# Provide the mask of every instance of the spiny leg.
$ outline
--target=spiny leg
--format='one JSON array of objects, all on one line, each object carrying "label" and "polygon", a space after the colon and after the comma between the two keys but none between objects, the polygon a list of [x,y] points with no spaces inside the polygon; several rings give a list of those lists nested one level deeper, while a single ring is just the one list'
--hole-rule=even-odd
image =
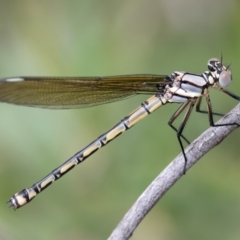
[{"label": "spiny leg", "polygon": [[[181,138],[183,138],[189,145],[190,143],[182,134],[183,131],[185,127],[191,113],[195,104],[196,100],[197,99],[191,99],[189,100],[180,106],[180,107],[174,114],[170,119],[168,123],[170,127],[172,127],[177,133],[177,137],[183,154],[185,162],[183,172],[184,175],[186,172],[186,170],[187,160],[183,145]],[[189,107],[185,115],[183,120],[178,129],[175,128],[172,124],[174,121],[179,115],[189,104]]]},{"label": "spiny leg", "polygon": [[222,88],[217,85],[214,85],[213,87],[218,90],[226,94],[232,98],[236,100],[240,101],[240,96],[237,95],[227,90]]},{"label": "spiny leg", "polygon": [[[240,126],[239,124],[235,122],[233,123],[219,124],[215,124],[213,119],[213,115],[211,102],[208,89],[205,89],[205,93],[204,94],[206,98],[207,105],[208,111],[209,120],[210,126],[214,127],[225,126],[232,126],[230,125]],[[235,94],[231,95],[232,93],[225,90],[221,91],[224,92],[228,94],[230,96],[236,99],[235,97],[239,97],[235,95],[233,95]]]},{"label": "spiny leg", "polygon": [[[202,98],[202,96],[200,96],[197,101],[196,106],[196,112],[206,114],[208,114],[208,111],[199,109],[201,108]],[[220,113],[212,112],[212,115],[220,116],[224,116],[225,114]]]},{"label": "spiny leg", "polygon": [[196,102],[196,99],[191,99],[190,101],[190,105],[181,124],[178,129],[177,136],[179,142],[181,147],[182,152],[184,156],[185,161],[183,173],[184,175],[186,172],[186,170],[187,160],[183,145],[182,141],[181,140],[182,133],[185,127],[191,113]]},{"label": "spiny leg", "polygon": [[[172,116],[168,122],[168,125],[177,133],[178,133],[178,129],[174,126],[173,127],[173,123],[182,112],[183,112],[190,102],[189,100],[185,102],[176,110],[176,111]],[[189,145],[190,143],[186,137],[182,135],[181,136]]]}]

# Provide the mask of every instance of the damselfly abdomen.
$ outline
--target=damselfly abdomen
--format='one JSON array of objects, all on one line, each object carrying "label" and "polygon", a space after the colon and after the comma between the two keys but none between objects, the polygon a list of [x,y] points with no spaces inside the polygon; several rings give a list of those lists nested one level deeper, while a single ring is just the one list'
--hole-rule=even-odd
[{"label": "damselfly abdomen", "polygon": [[[91,143],[45,177],[31,187],[23,190],[17,193],[9,200],[10,206],[16,209],[28,203],[38,194],[77,165],[82,162],[99,149],[133,126],[158,108],[168,103],[180,103],[180,106],[170,119],[168,123],[176,132],[185,161],[183,169],[183,173],[185,173],[187,160],[183,146],[182,139],[189,143],[189,141],[181,134],[196,103],[196,112],[208,113],[210,126],[214,126],[239,125],[236,123],[232,123],[223,125],[216,125],[213,120],[213,115],[222,115],[217,113],[212,112],[212,108],[208,88],[211,87],[225,93],[236,100],[240,100],[240,97],[223,88],[230,84],[232,79],[230,68],[225,66],[217,59],[213,58],[208,61],[208,71],[198,75],[186,72],[174,72],[170,75],[135,75],[100,77],[31,77],[19,77],[5,78],[0,80],[0,101],[15,104],[27,106],[47,108],[80,108],[93,106],[120,100],[138,94],[149,94],[154,95],[140,105],[137,109],[127,116],[112,128]],[[183,121],[178,128],[174,127],[173,123],[176,119],[185,109],[186,111]],[[200,108],[203,96],[206,100],[207,106],[207,111],[202,111]]]}]

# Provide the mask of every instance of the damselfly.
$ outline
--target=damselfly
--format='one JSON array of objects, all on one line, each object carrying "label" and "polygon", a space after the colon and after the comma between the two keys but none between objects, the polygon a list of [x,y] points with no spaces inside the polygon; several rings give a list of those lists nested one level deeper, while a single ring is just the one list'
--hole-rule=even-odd
[{"label": "damselfly", "polygon": [[[99,149],[133,126],[141,120],[160,107],[168,103],[180,103],[181,105],[175,113],[173,114],[168,123],[176,132],[185,161],[183,172],[185,174],[187,160],[182,141],[182,139],[190,143],[182,134],[187,121],[195,105],[197,112],[208,114],[210,126],[214,126],[239,125],[235,123],[216,125],[213,119],[213,115],[217,115],[222,116],[222,114],[212,112],[212,108],[208,88],[211,87],[224,93],[239,101],[240,97],[223,88],[230,84],[232,79],[231,72],[228,66],[224,66],[218,59],[214,58],[208,61],[208,71],[198,75],[186,72],[180,72],[176,71],[169,75],[135,75],[100,77],[19,77],[5,78],[0,80],[0,101],[15,104],[27,106],[58,109],[71,108],[79,108],[88,107],[120,100],[138,94],[149,94],[153,95],[134,111],[109,130],[73,156],[68,160],[30,188],[27,188],[17,193],[9,200],[10,206],[16,209],[21,207],[31,201],[34,197],[77,165],[82,162]],[[178,128],[174,127],[173,123],[176,119],[185,109],[186,111],[183,120]],[[207,106],[207,112],[200,109],[203,96],[206,100]]]}]

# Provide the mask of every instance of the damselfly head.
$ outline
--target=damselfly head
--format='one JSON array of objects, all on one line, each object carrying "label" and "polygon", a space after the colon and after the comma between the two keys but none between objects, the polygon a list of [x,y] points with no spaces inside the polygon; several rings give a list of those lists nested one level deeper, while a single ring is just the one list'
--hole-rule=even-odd
[{"label": "damselfly head", "polygon": [[210,72],[214,72],[220,67],[218,66],[223,64],[218,60],[220,59],[214,58],[213,58],[209,60],[208,63],[208,68]]},{"label": "damselfly head", "polygon": [[217,58],[213,58],[208,61],[208,68],[209,70],[212,74],[216,80],[218,80],[219,83],[221,87],[226,87],[231,83],[232,79],[232,75],[228,65],[227,67],[223,65],[221,61],[220,62]]}]

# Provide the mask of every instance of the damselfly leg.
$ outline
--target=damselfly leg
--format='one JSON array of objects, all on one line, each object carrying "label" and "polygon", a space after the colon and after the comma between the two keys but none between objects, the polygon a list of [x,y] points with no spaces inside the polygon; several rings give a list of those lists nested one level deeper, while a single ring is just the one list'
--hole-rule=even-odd
[{"label": "damselfly leg", "polygon": [[[219,124],[215,124],[213,118],[212,107],[210,98],[208,89],[205,90],[206,93],[204,94],[206,98],[206,100],[208,111],[209,120],[210,126],[214,127],[229,126],[233,125],[240,126],[238,123],[234,122],[235,123]],[[229,91],[228,93],[230,93]]]},{"label": "damselfly leg", "polygon": [[[169,120],[168,124],[177,134],[177,138],[179,142],[184,158],[185,162],[184,165],[183,174],[187,173],[186,172],[187,158],[185,153],[183,144],[181,138],[185,140],[189,145],[190,143],[182,134],[186,125],[187,122],[193,109],[197,99],[195,98],[192,99],[190,99],[186,102],[182,104]],[[177,118],[185,109],[188,105],[188,108],[182,121],[182,122],[178,128],[177,129],[174,125],[173,127],[173,123]]]},{"label": "damselfly leg", "polygon": [[[201,108],[202,100],[202,96],[198,98],[196,105],[196,112],[205,114],[209,114],[209,112],[205,110],[202,110]],[[220,113],[212,112],[212,115],[218,116],[222,116],[221,117],[225,115],[225,114]]]}]

